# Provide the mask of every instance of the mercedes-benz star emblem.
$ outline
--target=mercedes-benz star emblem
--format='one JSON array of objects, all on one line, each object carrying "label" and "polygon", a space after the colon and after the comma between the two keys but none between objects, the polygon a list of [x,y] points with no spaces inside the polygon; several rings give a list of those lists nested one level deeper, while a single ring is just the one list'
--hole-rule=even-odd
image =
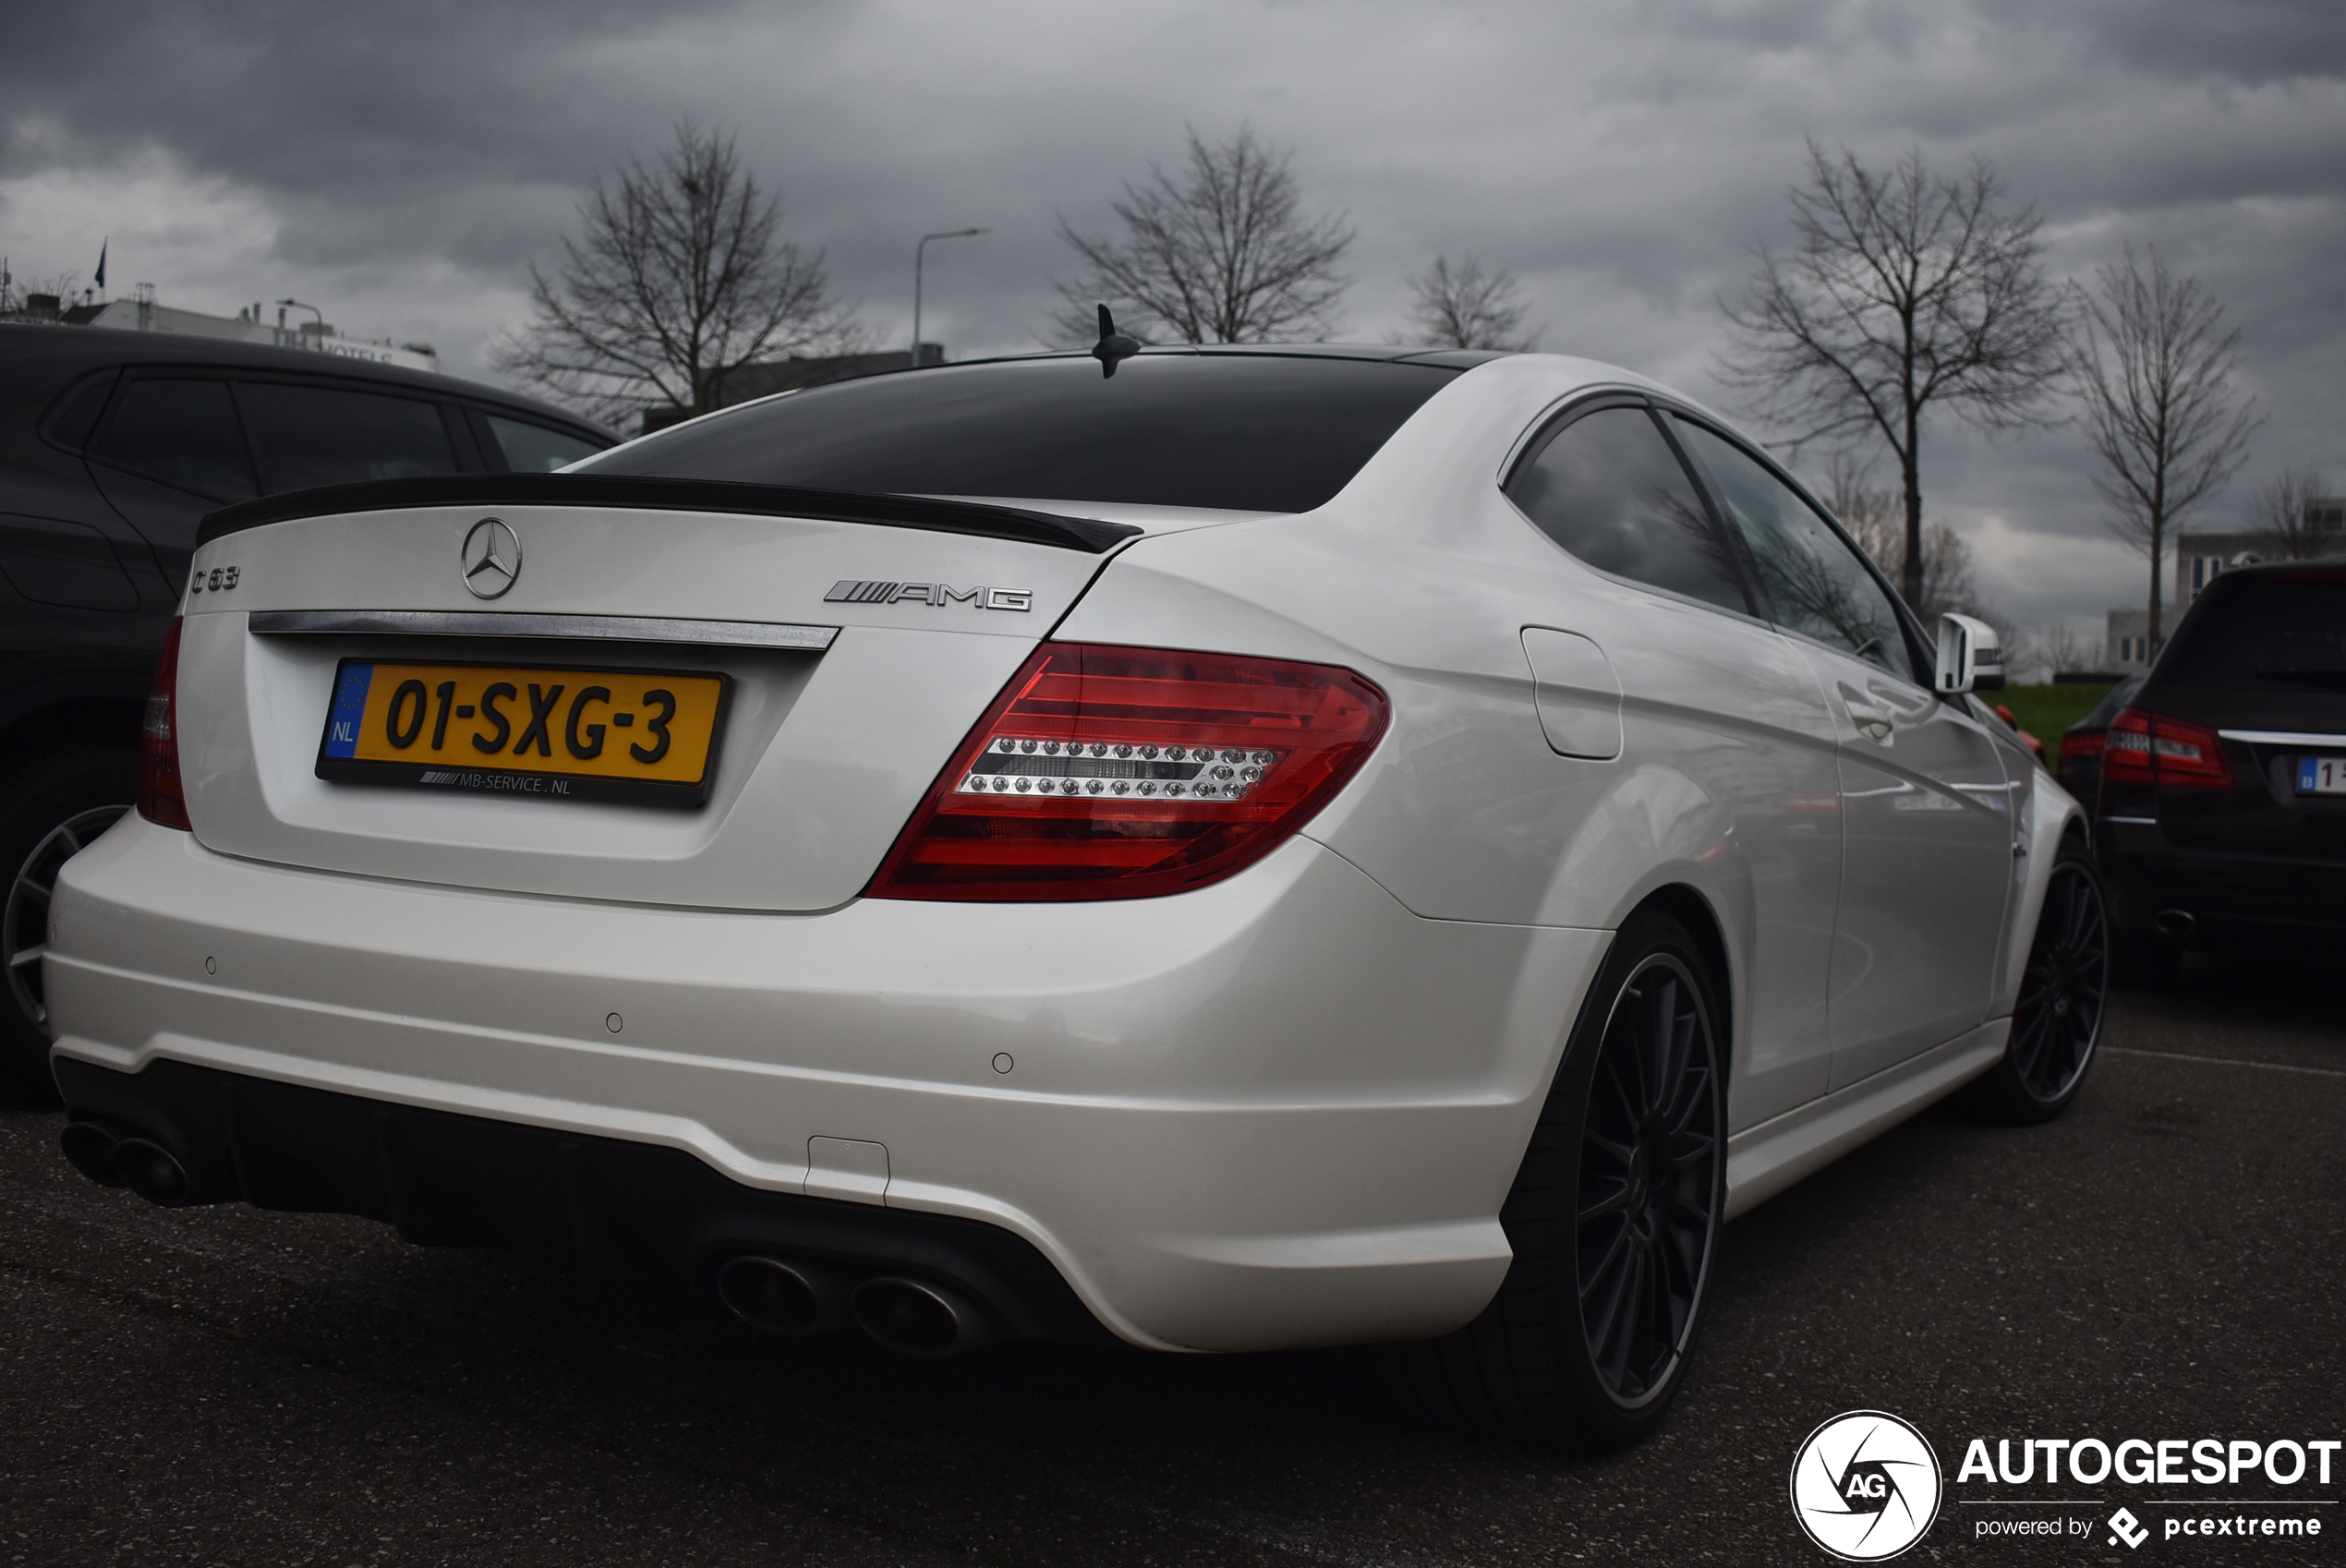
[{"label": "mercedes-benz star emblem", "polygon": [[517,579],[522,562],[522,549],[515,531],[500,518],[485,517],[477,522],[466,535],[461,551],[464,585],[472,595],[484,600],[498,598],[510,590]]}]

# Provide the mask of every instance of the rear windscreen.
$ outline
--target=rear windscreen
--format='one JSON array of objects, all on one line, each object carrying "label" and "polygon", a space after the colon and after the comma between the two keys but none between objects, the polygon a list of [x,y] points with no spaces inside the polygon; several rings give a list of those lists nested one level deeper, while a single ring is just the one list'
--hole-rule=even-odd
[{"label": "rear windscreen", "polygon": [[1334,496],[1407,418],[1458,372],[1427,365],[1301,356],[1163,355],[1125,359],[1109,379],[1091,357],[982,364],[869,378],[782,395],[653,436],[589,461],[572,472],[643,475],[884,493],[1042,499],[1280,512],[1310,511]]},{"label": "rear windscreen", "polygon": [[2161,659],[2156,673],[2161,685],[2249,687],[2346,692],[2346,570],[2269,576],[2223,576]]},{"label": "rear windscreen", "polygon": [[2082,729],[2107,729],[2119,712],[2129,704],[2145,681],[2145,675],[2137,673],[2126,677],[2115,684],[2076,727]]}]

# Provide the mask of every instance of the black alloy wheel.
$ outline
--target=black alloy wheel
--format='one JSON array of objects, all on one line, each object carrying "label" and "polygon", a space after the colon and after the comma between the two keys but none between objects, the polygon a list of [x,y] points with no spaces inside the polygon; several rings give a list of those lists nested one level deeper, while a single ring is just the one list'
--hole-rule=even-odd
[{"label": "black alloy wheel", "polygon": [[1624,923],[1587,995],[1500,1219],[1515,1257],[1496,1296],[1474,1321],[1438,1341],[1389,1347],[1380,1359],[1385,1387],[1406,1407],[1437,1420],[1551,1446],[1598,1453],[1634,1444],[1658,1428],[1681,1383],[1701,1325],[1723,1216],[1726,1120],[1724,1016],[1703,947],[1669,914],[1647,909]]},{"label": "black alloy wheel", "polygon": [[2098,874],[2083,850],[2066,848],[2053,867],[2019,987],[2005,1056],[1977,1083],[1977,1100],[2003,1119],[2028,1122],[2048,1120],[2067,1107],[2078,1092],[2100,1040],[2111,979],[2110,931]]},{"label": "black alloy wheel", "polygon": [[1583,1125],[1576,1241],[1579,1314],[1591,1363],[1608,1393],[1626,1408],[1636,1408],[1668,1388],[1702,1299],[1718,1222],[1719,1164],[1723,1155],[1710,1026],[1694,977],[1676,955],[1657,951],[1620,991],[1602,1043]]}]

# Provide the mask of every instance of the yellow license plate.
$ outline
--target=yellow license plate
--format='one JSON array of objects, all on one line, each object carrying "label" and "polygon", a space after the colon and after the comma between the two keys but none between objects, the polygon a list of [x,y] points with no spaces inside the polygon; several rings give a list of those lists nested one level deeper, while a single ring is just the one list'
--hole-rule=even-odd
[{"label": "yellow license plate", "polygon": [[549,798],[696,807],[707,801],[730,683],[723,674],[514,666],[412,664],[345,659],[339,665],[316,771],[323,778]]}]

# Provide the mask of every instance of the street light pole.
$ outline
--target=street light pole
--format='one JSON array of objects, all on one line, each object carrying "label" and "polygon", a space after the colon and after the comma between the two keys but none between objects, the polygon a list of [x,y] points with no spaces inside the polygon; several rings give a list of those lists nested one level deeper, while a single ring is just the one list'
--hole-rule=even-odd
[{"label": "street light pole", "polygon": [[910,368],[920,368],[922,296],[925,245],[934,240],[978,236],[991,232],[986,228],[973,227],[961,230],[935,233],[922,236],[916,245],[915,283],[913,319],[913,343]]}]

